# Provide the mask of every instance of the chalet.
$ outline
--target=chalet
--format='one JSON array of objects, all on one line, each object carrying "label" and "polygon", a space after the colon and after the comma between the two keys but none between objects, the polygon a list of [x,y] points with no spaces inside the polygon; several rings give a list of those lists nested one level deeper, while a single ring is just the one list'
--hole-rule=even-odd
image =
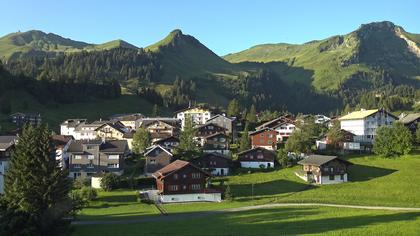
[{"label": "chalet", "polygon": [[346,182],[348,181],[348,177],[347,172],[348,168],[352,163],[334,156],[315,155],[311,155],[297,163],[303,166],[302,170],[296,172],[296,175],[306,181],[317,184],[330,184]]},{"label": "chalet", "polygon": [[178,135],[179,131],[179,121],[175,119],[175,120],[171,118],[167,119],[163,118],[151,118],[147,119],[143,119],[141,125],[141,127],[146,129],[151,135],[152,139],[152,141],[156,141],[162,139],[168,138],[169,137]]},{"label": "chalet", "polygon": [[219,114],[214,116],[207,120],[206,124],[215,124],[219,126],[224,128],[226,133],[227,134],[231,136],[233,140],[236,140],[237,136],[236,122],[236,118],[234,117],[228,117],[224,115]]},{"label": "chalet", "polygon": [[377,109],[369,110],[361,109],[363,110],[353,112],[339,118],[341,129],[348,131],[355,134],[354,141],[361,143],[372,144],[374,140],[376,133],[376,129],[381,126],[388,126],[398,119],[397,117],[388,112],[383,109]]},{"label": "chalet", "polygon": [[89,123],[82,123],[76,126],[73,133],[73,136],[75,140],[93,140],[98,138],[96,129],[107,123],[111,122],[110,121],[100,120]]},{"label": "chalet", "polygon": [[69,135],[74,137],[75,135],[75,133],[74,133],[77,126],[81,124],[84,124],[88,121],[85,119],[68,119],[66,120],[60,124],[60,134],[63,135]]},{"label": "chalet", "polygon": [[149,148],[148,149],[144,154],[145,159],[146,159],[144,168],[144,172],[147,176],[152,174],[158,170],[168,165],[171,161],[173,157],[173,154],[165,148],[159,145],[156,145]]},{"label": "chalet", "polygon": [[158,140],[152,143],[155,145],[159,145],[163,147],[171,152],[173,152],[174,149],[179,146],[180,141],[179,138],[178,138],[174,136],[170,136],[170,137]]},{"label": "chalet", "polygon": [[319,114],[314,116],[314,120],[315,124],[324,124],[330,121],[332,119],[324,115],[320,114]]},{"label": "chalet", "polygon": [[290,136],[294,131],[296,128],[295,122],[292,116],[281,116],[277,118],[267,122],[257,127],[256,126],[256,130],[261,130],[267,128],[274,129],[277,133],[277,142],[280,143],[285,143]]},{"label": "chalet", "polygon": [[0,194],[4,194],[4,184],[5,174],[7,171],[10,161],[11,156],[18,138],[17,136],[0,136]]},{"label": "chalet", "polygon": [[110,117],[109,116],[110,121],[114,122],[118,121],[122,123],[125,127],[131,130],[136,130],[140,125],[140,120],[146,117],[143,114],[139,113],[134,113],[132,114],[117,114]]},{"label": "chalet", "polygon": [[210,110],[204,108],[198,107],[190,107],[185,109],[177,111],[176,114],[176,118],[180,120],[181,122],[181,129],[183,129],[185,125],[185,120],[187,116],[190,116],[194,124],[198,125],[203,124],[204,124],[211,118],[212,114]]},{"label": "chalet", "polygon": [[120,121],[116,121],[118,122],[108,122],[102,125],[95,129],[96,133],[96,136],[99,138],[108,139],[121,140],[124,138],[124,134],[130,131],[129,130],[129,129],[123,125]]},{"label": "chalet", "polygon": [[205,153],[202,155],[192,160],[192,163],[198,167],[210,173],[214,176],[225,176],[229,174],[231,166],[232,166],[232,160],[228,157],[224,155],[217,153]]},{"label": "chalet", "polygon": [[[331,148],[333,148],[334,148],[338,150],[346,150],[350,151],[352,150],[357,151],[355,150],[360,150],[360,143],[356,142],[354,142],[354,138],[356,135],[348,131],[341,129],[339,132],[341,133],[342,139],[335,143],[336,146]],[[327,149],[328,144],[329,146],[334,145],[332,141],[328,136],[326,136],[321,140],[317,140],[316,143],[317,149],[322,150]]]},{"label": "chalet", "polygon": [[136,131],[132,130],[131,131],[124,133],[122,140],[125,140],[127,142],[129,150],[132,150],[132,146],[133,138],[135,132]]},{"label": "chalet", "polygon": [[196,201],[221,202],[221,192],[211,189],[207,187],[211,177],[211,174],[188,162],[180,160],[177,160],[155,172],[152,176],[155,178],[159,196],[159,200],[164,203],[179,202],[192,202]]},{"label": "chalet", "polygon": [[274,163],[276,159],[276,154],[274,151],[265,149],[260,147],[259,147],[241,152],[238,155],[238,161],[240,162],[240,166],[243,168],[270,168],[274,167]]},{"label": "chalet", "polygon": [[198,143],[203,146],[204,144],[205,137],[218,133],[225,133],[226,131],[226,129],[215,124],[210,123],[208,124],[198,125],[196,128],[196,139]]},{"label": "chalet", "polygon": [[414,114],[409,114],[401,116],[399,120],[399,122],[403,123],[413,134],[415,133],[417,129],[417,125],[420,121],[420,113],[412,113]]},{"label": "chalet", "polygon": [[265,128],[252,132],[249,133],[249,134],[251,138],[251,144],[252,148],[260,147],[271,150],[276,150],[277,148],[277,132],[274,130],[270,128]]},{"label": "chalet", "polygon": [[71,143],[68,150],[69,156],[69,169],[70,177],[74,178],[81,177],[89,177],[98,173],[111,172],[121,176],[124,170],[124,159],[128,153],[128,143],[124,140],[113,140],[109,141],[95,140],[76,140]]},{"label": "chalet", "polygon": [[203,152],[209,153],[210,152],[215,152],[227,155],[230,153],[229,146],[229,138],[226,134],[222,133],[216,133],[211,135],[210,135],[203,138],[203,147],[202,145]]},{"label": "chalet", "polygon": [[55,154],[56,161],[59,163],[58,166],[64,169],[68,167],[68,163],[69,155],[67,151],[71,143],[74,139],[73,136],[67,135],[52,135],[51,139],[56,151],[56,156]]},{"label": "chalet", "polygon": [[40,125],[42,121],[41,115],[39,114],[28,113],[16,112],[18,113],[11,114],[9,117],[10,121],[16,125],[19,126],[25,125],[23,124],[28,123],[32,125]]}]

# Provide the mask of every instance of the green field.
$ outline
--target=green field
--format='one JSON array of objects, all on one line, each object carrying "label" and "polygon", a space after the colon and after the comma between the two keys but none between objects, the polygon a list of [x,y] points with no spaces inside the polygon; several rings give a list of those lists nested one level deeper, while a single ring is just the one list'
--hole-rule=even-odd
[{"label": "green field", "polygon": [[[111,115],[125,113],[142,113],[147,115],[151,114],[153,104],[143,99],[133,95],[123,95],[119,98],[106,100],[96,100],[87,102],[66,104],[52,104],[47,105],[41,104],[28,94],[21,91],[10,91],[11,95],[10,95],[12,106],[12,112],[36,112],[41,114],[43,121],[47,123],[53,131],[59,131],[59,124],[66,119],[73,118],[87,118],[90,122],[101,118],[106,119]],[[0,113],[0,125],[4,131],[11,130],[17,127],[8,121],[8,116]],[[172,115],[169,111],[161,107],[161,112],[166,115]]]},{"label": "green field", "polygon": [[[180,214],[180,220],[164,222],[165,227],[160,227],[154,222],[145,222],[126,225],[114,230],[115,226],[75,226],[75,235],[100,234],[109,235],[113,232],[117,232],[126,235],[135,234],[139,230],[146,235],[162,235],[172,232],[179,235],[188,235],[200,228],[200,235],[218,235],[212,233],[221,231],[220,235],[253,235],[263,231],[262,235],[295,234],[320,234],[343,235],[371,233],[375,235],[383,234],[392,235],[402,231],[405,235],[416,235],[420,229],[420,212],[395,212],[379,210],[368,210],[321,207],[284,207],[273,209],[263,209],[244,211],[233,213],[220,213],[207,216],[203,214],[199,220],[182,219],[183,214],[187,215],[196,212],[211,212],[216,210],[272,203],[330,203],[356,205],[375,206],[420,207],[420,176],[417,171],[420,164],[420,155],[409,155],[401,158],[389,159],[373,156],[363,156],[347,158],[356,165],[351,167],[349,174],[350,182],[336,185],[312,186],[307,184],[294,175],[299,166],[262,173],[243,174],[222,178],[217,178],[212,182],[217,185],[223,180],[224,184],[229,184],[235,196],[235,200],[216,203],[167,204],[163,207],[171,214]],[[135,190],[119,190],[114,192],[100,192],[97,200],[93,201],[78,215],[77,219],[83,221],[91,221],[145,219],[155,217],[159,214],[154,206],[137,202]]]}]

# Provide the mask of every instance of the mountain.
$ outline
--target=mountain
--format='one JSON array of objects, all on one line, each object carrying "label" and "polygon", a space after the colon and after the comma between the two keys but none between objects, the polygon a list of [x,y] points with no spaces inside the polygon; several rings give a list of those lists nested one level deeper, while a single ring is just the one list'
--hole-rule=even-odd
[{"label": "mountain", "polygon": [[221,58],[205,46],[202,43],[192,36],[183,34],[181,30],[178,29],[171,32],[162,40],[145,48],[145,50],[155,52],[160,54],[162,58],[163,71],[163,81],[172,81],[177,76],[187,79],[207,74],[218,75],[228,75],[235,74],[239,70],[238,66],[232,64]]},{"label": "mountain", "polygon": [[298,67],[312,72],[312,76],[307,76],[304,81],[318,89],[323,90],[333,90],[337,89],[339,85],[351,78],[360,77],[373,77],[377,76],[385,71],[398,82],[414,80],[420,79],[420,35],[408,33],[402,27],[397,26],[390,22],[374,22],[376,23],[365,24],[361,26],[357,30],[345,35],[334,36],[323,40],[312,41],[301,45],[280,43],[278,44],[268,44],[258,45],[246,50],[224,56],[226,60],[233,63],[248,62],[280,62],[285,63],[291,67]]},{"label": "mountain", "polygon": [[96,45],[61,37],[61,36],[51,33],[47,33],[37,30],[33,30],[25,32],[20,32],[12,33],[0,38],[0,59],[6,61],[10,59],[17,59],[22,57],[45,56],[54,56],[63,53],[76,52],[86,50],[86,51],[95,50],[106,50],[119,47],[130,48],[138,48],[122,40],[116,40],[101,44]]}]

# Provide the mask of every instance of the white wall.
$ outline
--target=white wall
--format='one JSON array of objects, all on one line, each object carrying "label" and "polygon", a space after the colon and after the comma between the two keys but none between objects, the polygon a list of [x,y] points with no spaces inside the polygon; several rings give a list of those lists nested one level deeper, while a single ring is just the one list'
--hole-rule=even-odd
[{"label": "white wall", "polygon": [[220,168],[215,168],[211,173],[212,175],[217,176],[222,175],[222,173],[221,175],[222,169],[223,169],[223,175],[224,175],[228,175],[229,173],[229,168]]},{"label": "white wall", "polygon": [[199,201],[210,202],[221,202],[221,193],[197,193],[195,194],[182,194],[162,195],[160,197],[160,201],[163,203],[168,203],[187,202],[195,202]]},{"label": "white wall", "polygon": [[321,180],[319,184],[333,184],[346,182],[348,181],[347,176],[347,174],[344,174],[344,178],[345,179],[341,180],[341,176],[340,175],[336,175],[334,176],[334,180],[329,180],[329,176],[323,176],[322,175]]},{"label": "white wall", "polygon": [[91,180],[91,187],[97,189],[101,189],[101,181],[102,177],[92,177]]},{"label": "white wall", "polygon": [[260,169],[260,165],[264,165],[265,168],[268,168],[268,164],[270,164],[270,168],[273,168],[274,166],[274,162],[240,162],[242,168],[256,168]]}]

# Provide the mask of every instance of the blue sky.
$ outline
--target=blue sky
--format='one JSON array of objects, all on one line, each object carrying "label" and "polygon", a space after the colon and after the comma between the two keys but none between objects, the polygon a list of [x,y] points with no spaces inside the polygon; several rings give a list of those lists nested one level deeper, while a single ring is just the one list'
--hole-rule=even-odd
[{"label": "blue sky", "polygon": [[194,0],[154,0],[145,1],[81,0],[59,1],[47,0],[43,1],[25,0],[16,1],[0,0],[2,11],[0,15],[0,36],[13,32],[34,29],[55,33],[72,39],[94,43],[101,43],[118,38],[123,39],[140,47],[144,47],[161,39],[174,29],[179,28],[185,33],[195,37],[219,55],[224,55],[230,52],[236,52],[250,47],[257,44],[285,42],[290,43],[301,43],[316,39],[321,39],[334,35],[347,33],[355,29],[361,24],[376,21],[388,20],[403,27],[409,32],[420,33],[420,0],[399,1],[381,0],[353,0],[349,1],[327,0],[322,1],[308,0],[241,0],[210,0],[206,1]]}]

